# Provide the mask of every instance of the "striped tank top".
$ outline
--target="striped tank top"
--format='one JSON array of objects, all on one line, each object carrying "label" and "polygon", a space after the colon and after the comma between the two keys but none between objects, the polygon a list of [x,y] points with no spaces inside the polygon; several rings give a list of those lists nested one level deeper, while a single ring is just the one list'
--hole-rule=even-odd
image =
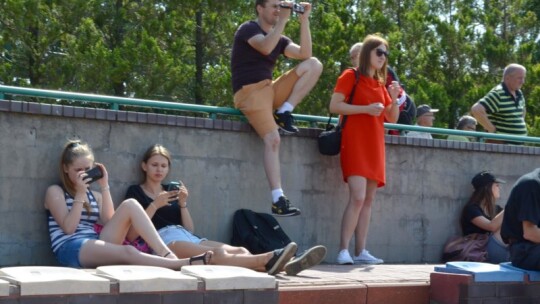
[{"label": "striped tank top", "polygon": [[[47,210],[49,232],[51,241],[52,251],[56,254],[57,250],[66,242],[70,240],[81,239],[92,237],[94,237],[98,234],[94,231],[94,225],[99,218],[99,208],[96,200],[92,192],[88,190],[87,193],[87,197],[91,207],[90,209],[90,213],[84,208],[82,209],[81,218],[76,230],[73,234],[66,234],[55,220],[49,210]],[[71,210],[74,198],[68,193],[64,191],[64,194],[68,210]]]}]

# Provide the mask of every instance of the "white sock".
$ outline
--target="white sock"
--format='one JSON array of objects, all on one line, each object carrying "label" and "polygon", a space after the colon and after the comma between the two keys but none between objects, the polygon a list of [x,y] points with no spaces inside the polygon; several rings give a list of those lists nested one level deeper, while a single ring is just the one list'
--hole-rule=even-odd
[{"label": "white sock", "polygon": [[277,113],[283,113],[287,111],[292,112],[294,110],[294,106],[288,102],[284,102],[281,106],[281,107],[278,108]]},{"label": "white sock", "polygon": [[274,203],[276,203],[282,195],[283,197],[284,195],[284,193],[282,189],[280,188],[279,188],[271,191],[273,204]]}]

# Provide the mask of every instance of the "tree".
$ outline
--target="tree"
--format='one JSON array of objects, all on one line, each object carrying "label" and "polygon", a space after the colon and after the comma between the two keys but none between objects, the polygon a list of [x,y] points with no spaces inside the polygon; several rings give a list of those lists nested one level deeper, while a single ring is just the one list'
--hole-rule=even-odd
[{"label": "tree", "polygon": [[[0,58],[0,80],[6,84],[191,103],[231,107],[233,100],[230,69],[230,52],[235,31],[240,24],[255,17],[253,1],[164,0],[159,2],[139,0],[74,0],[70,1],[48,0],[0,0],[0,42],[3,48]],[[329,101],[337,78],[344,69],[350,66],[348,51],[351,45],[362,40],[367,34],[378,33],[388,40],[390,45],[389,63],[397,72],[409,93],[418,104],[426,103],[441,110],[437,116],[436,126],[452,128],[458,116],[469,112],[470,106],[500,81],[502,70],[508,63],[519,62],[528,68],[527,80],[523,88],[527,101],[527,119],[531,134],[540,134],[538,118],[540,91],[534,84],[539,82],[540,0],[445,0],[312,0],[311,28],[314,55],[325,65],[320,81],[295,112],[326,116]],[[293,15],[284,32],[296,42],[299,38],[299,24]],[[298,64],[295,60],[279,59],[276,71],[276,76]]]}]

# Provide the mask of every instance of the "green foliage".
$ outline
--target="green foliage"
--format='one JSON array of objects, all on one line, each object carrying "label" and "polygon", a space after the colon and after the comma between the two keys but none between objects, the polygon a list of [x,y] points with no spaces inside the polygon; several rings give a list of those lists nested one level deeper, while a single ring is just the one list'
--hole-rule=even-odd
[{"label": "green foliage", "polygon": [[[240,24],[254,18],[254,1],[167,0],[163,1],[93,0],[0,0],[0,43],[3,47],[0,57],[0,81],[6,84],[102,94],[232,107],[232,97],[230,69],[230,52],[235,31]],[[311,28],[314,54],[323,64],[324,70],[317,85],[298,108],[296,112],[324,116],[337,78],[350,64],[348,52],[351,45],[362,40],[367,34],[379,33],[389,41],[391,55],[388,62],[396,70],[406,89],[418,105],[426,103],[441,110],[437,115],[436,126],[453,128],[457,117],[468,112],[471,105],[500,81],[503,68],[509,63],[516,62],[528,67],[527,80],[523,88],[527,103],[527,120],[531,135],[540,135],[540,89],[535,84],[540,82],[540,0],[513,0],[489,1],[467,0],[312,0]],[[299,38],[299,25],[294,15],[286,27],[286,34],[296,42]],[[278,62],[276,77],[299,62],[283,59]]]}]

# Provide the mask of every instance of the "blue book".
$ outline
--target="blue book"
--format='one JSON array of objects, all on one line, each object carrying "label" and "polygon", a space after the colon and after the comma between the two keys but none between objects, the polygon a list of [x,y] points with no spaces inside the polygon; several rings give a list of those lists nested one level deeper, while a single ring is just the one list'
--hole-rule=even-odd
[{"label": "blue book", "polygon": [[475,282],[524,282],[524,274],[523,272],[500,266],[501,265],[478,262],[449,262],[444,266],[436,266],[434,271],[439,272],[462,274],[468,274],[472,275]]}]

